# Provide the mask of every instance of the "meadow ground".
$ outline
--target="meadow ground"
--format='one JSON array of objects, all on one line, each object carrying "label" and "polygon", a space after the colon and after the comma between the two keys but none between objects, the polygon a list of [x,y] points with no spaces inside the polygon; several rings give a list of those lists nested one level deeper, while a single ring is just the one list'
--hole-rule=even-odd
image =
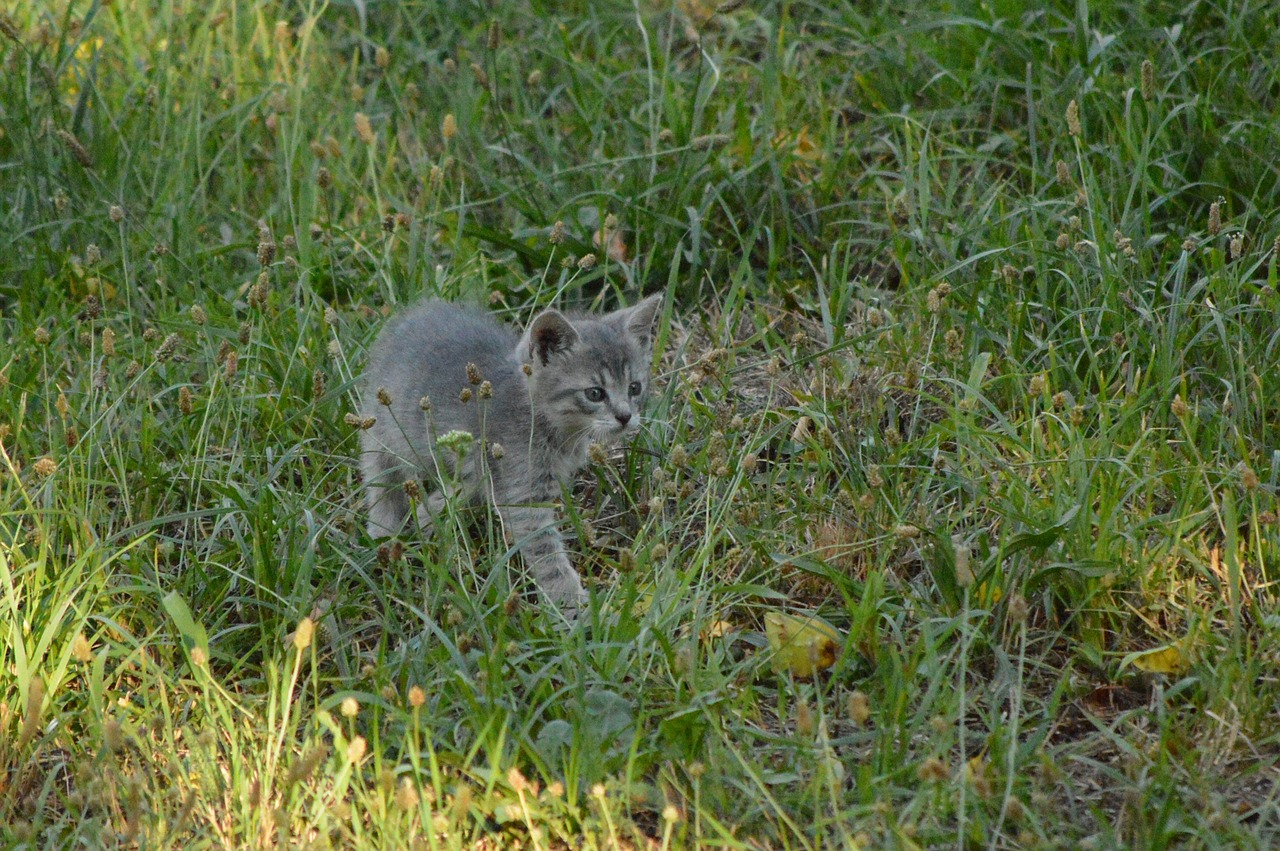
[{"label": "meadow ground", "polygon": [[[1280,841],[1280,555],[1280,328],[1276,262],[1280,241],[1280,34],[1273,4],[1188,2],[682,3],[50,0],[2,5],[0,39],[0,845],[31,847],[971,848],[1268,847]],[[482,304],[518,323],[548,303],[602,310],[665,291],[652,415],[638,444],[591,468],[566,504],[573,549],[594,593],[590,611],[570,630],[536,604],[490,517],[459,516],[430,539],[377,548],[362,532],[355,465],[362,355],[386,314],[425,292]],[[839,635],[833,654],[776,649],[778,617],[819,615]]]}]

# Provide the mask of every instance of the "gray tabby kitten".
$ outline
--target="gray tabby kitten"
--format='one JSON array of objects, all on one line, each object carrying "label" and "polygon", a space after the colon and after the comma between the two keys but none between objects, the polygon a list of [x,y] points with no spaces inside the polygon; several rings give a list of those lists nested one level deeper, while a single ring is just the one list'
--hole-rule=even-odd
[{"label": "gray tabby kitten", "polygon": [[569,317],[551,308],[537,315],[522,336],[483,313],[436,300],[423,301],[387,324],[372,347],[365,375],[365,415],[377,419],[363,434],[361,459],[371,536],[399,534],[409,516],[411,502],[403,485],[410,480],[425,482],[428,495],[418,506],[417,521],[427,529],[451,496],[473,504],[487,501],[496,507],[509,540],[518,547],[542,594],[571,614],[586,601],[585,590],[569,561],[551,504],[586,464],[591,444],[618,444],[638,431],[641,406],[648,390],[654,321],[663,297],[657,294],[632,307],[598,317]]}]

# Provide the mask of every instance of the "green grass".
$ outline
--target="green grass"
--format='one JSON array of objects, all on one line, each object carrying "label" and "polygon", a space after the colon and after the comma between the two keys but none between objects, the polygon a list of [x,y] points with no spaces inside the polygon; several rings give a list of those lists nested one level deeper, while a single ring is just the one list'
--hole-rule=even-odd
[{"label": "green grass", "polygon": [[[6,6],[0,60],[0,846],[561,848],[1270,847],[1280,841],[1280,523],[1280,301],[1277,289],[1280,99],[1279,36],[1271,4],[1153,3],[750,4],[717,14],[712,3],[382,3],[62,1]],[[651,419],[638,445],[585,475],[565,513],[593,604],[571,630],[539,606],[489,517],[460,517],[434,537],[380,550],[363,534],[353,424],[364,351],[387,313],[427,292],[486,305],[517,323],[548,303],[603,309],[666,291]],[[808,681],[776,671],[764,616],[818,613],[843,636],[835,664]],[[592,244],[610,215],[627,247],[624,261]]]}]

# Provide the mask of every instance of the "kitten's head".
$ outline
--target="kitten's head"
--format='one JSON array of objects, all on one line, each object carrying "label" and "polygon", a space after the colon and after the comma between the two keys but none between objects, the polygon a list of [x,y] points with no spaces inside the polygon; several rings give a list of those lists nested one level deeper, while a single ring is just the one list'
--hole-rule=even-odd
[{"label": "kitten's head", "polygon": [[570,319],[552,308],[541,313],[530,324],[520,344],[518,357],[530,367],[530,393],[534,410],[563,435],[573,437],[586,436],[591,442],[616,443],[638,430],[641,406],[648,391],[654,322],[663,297],[655,294],[634,306],[599,317]]}]

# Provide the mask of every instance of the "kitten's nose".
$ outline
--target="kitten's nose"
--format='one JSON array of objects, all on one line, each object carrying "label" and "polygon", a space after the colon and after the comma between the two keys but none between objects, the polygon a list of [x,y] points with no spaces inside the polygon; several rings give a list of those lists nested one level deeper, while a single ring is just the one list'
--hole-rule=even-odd
[{"label": "kitten's nose", "polygon": [[615,416],[620,425],[625,427],[631,419],[632,413],[624,411],[615,413]]}]

